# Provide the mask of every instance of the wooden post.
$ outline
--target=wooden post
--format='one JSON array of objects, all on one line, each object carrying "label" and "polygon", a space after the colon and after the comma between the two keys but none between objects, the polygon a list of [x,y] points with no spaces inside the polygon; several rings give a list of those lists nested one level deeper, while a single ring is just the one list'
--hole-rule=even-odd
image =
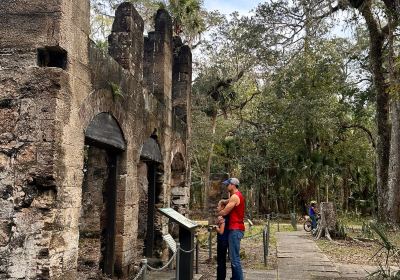
[{"label": "wooden post", "polygon": [[196,233],[196,274],[200,273],[198,272],[199,264],[199,243],[198,236]]},{"label": "wooden post", "polygon": [[142,259],[142,267],[145,267],[144,271],[143,269],[142,280],[146,280],[148,278],[146,277],[147,271],[147,259]]},{"label": "wooden post", "polygon": [[181,251],[180,248],[180,244],[181,243],[177,242],[177,246],[176,259],[176,272],[175,277],[176,275],[175,279],[178,280],[179,280],[180,276],[180,255]]},{"label": "wooden post", "polygon": [[208,242],[209,256],[209,260],[213,259],[212,258],[212,227],[208,227],[209,235]]}]

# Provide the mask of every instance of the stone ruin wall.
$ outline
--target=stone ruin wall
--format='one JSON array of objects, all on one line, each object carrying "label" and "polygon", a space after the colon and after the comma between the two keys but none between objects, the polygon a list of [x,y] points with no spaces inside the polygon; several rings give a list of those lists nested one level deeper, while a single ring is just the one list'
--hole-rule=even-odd
[{"label": "stone ruin wall", "polygon": [[[143,21],[131,4],[122,4],[118,9],[109,42],[110,46],[108,55],[97,49],[89,39],[89,24],[90,8],[88,0],[2,0],[0,4],[0,225],[0,279],[77,279],[77,267],[79,252],[79,228],[85,224],[80,218],[82,211],[89,210],[85,200],[90,201],[90,197],[82,196],[85,131],[92,119],[101,112],[108,112],[117,120],[126,141],[126,150],[118,157],[115,250],[115,274],[123,278],[133,274],[142,252],[137,240],[139,209],[139,182],[146,181],[138,175],[141,147],[146,139],[156,133],[162,156],[163,182],[160,198],[163,206],[172,206],[188,215],[190,172],[187,149],[190,131],[181,121],[190,122],[191,50],[172,37],[171,19],[165,11],[158,11],[155,30],[143,39]],[[167,221],[157,215],[157,220],[163,232],[167,231]],[[116,96],[111,85],[117,85],[123,97]]]}]

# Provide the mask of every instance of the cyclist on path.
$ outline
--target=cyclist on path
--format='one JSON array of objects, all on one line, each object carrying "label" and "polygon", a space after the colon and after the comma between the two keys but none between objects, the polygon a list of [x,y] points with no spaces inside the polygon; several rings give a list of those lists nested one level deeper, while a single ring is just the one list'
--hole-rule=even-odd
[{"label": "cyclist on path", "polygon": [[318,211],[316,206],[317,202],[315,201],[311,201],[310,204],[308,212],[310,218],[312,222],[311,227],[312,230],[316,229],[317,225],[317,217]]}]

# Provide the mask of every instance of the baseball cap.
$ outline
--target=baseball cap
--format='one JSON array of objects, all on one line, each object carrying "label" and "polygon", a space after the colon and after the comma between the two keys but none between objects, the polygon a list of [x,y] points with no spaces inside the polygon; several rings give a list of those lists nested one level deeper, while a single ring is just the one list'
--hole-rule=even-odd
[{"label": "baseball cap", "polygon": [[222,183],[225,185],[232,184],[238,186],[239,186],[240,183],[238,179],[236,178],[230,178],[226,180]]}]

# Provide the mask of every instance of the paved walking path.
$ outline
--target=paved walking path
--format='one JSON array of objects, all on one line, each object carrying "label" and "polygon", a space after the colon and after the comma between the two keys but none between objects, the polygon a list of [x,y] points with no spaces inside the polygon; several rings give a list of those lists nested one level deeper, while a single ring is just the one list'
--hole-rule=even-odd
[{"label": "paved walking path", "polygon": [[[278,279],[277,276],[277,271],[275,270],[258,270],[248,269],[244,268],[243,271],[244,279],[247,280],[274,280]],[[231,279],[231,273],[230,268],[227,272],[227,276],[226,279]]]},{"label": "paved walking path", "polygon": [[300,280],[315,279],[365,279],[369,272],[375,271],[375,267],[371,266],[364,266],[358,265],[333,263],[318,247],[315,242],[311,239],[309,234],[306,233],[302,230],[294,232],[285,232],[277,233],[277,246],[278,268],[277,279],[281,280],[302,279]]},{"label": "paved walking path", "polygon": [[334,264],[330,261],[326,255],[322,253],[313,240],[309,239],[304,231],[297,231],[295,232],[285,232],[277,233],[277,246],[278,268],[278,279],[282,280],[285,279],[300,279],[304,280],[309,279],[339,279],[341,278],[338,270]]}]

